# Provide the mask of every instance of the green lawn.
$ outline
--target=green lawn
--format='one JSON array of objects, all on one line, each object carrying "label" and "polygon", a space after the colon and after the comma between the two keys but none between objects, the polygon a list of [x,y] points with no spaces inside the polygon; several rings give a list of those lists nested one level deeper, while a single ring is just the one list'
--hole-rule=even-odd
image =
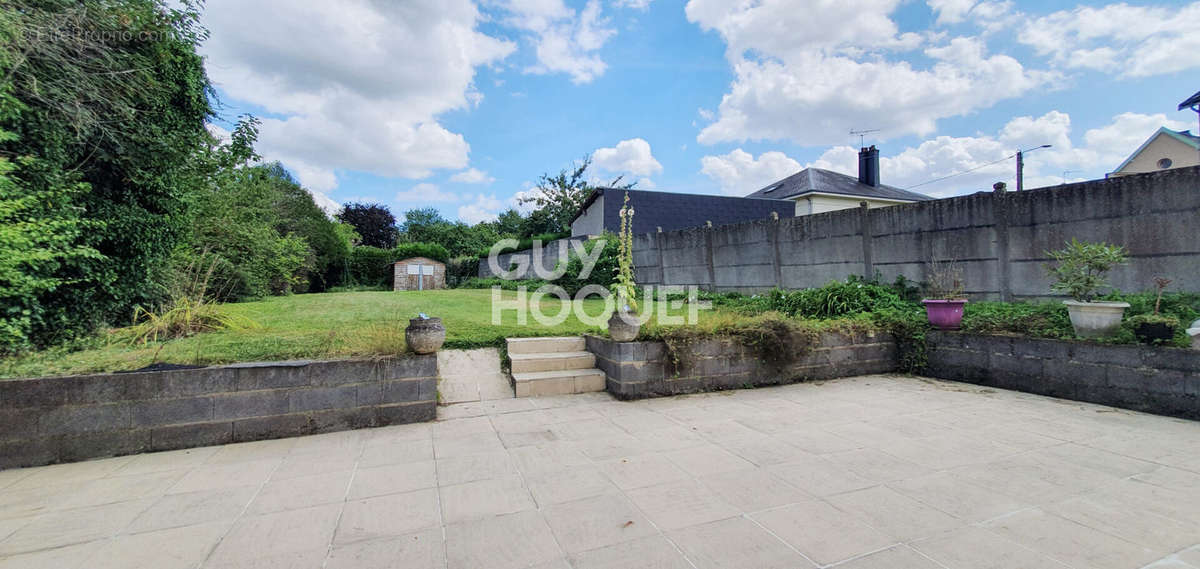
[{"label": "green lawn", "polygon": [[[54,349],[0,361],[0,378],[28,377],[137,369],[156,362],[205,365],[231,362],[344,357],[360,355],[391,354],[404,350],[403,333],[408,321],[420,312],[442,318],[447,331],[446,347],[459,348],[500,345],[505,337],[571,335],[598,331],[572,316],[559,326],[545,327],[531,318],[525,326],[519,325],[514,311],[504,311],[501,325],[492,325],[492,290],[449,290],[394,292],[351,292],[297,295],[224,305],[231,314],[247,317],[259,325],[254,328],[206,333],[166,342],[134,345],[115,339],[121,334],[110,334],[96,340],[89,349],[73,351]],[[604,311],[604,303],[597,298],[583,303],[589,315]],[[546,315],[555,315],[559,307],[556,298],[542,301]],[[516,292],[504,291],[504,299],[516,299]]]}]

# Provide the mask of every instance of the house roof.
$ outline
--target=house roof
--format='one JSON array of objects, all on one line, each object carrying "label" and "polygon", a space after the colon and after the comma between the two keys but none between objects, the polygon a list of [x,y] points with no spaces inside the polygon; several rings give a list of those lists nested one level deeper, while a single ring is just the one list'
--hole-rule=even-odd
[{"label": "house roof", "polygon": [[859,178],[823,169],[809,167],[746,196],[750,198],[791,199],[811,193],[823,193],[908,202],[932,200],[932,197],[886,185],[872,186],[860,182]]},{"label": "house roof", "polygon": [[1196,105],[1200,105],[1200,91],[1199,91],[1178,105],[1178,110],[1183,110],[1191,107]]},{"label": "house roof", "polygon": [[[1168,136],[1199,150],[1200,150],[1200,136],[1192,135],[1189,130],[1179,131],[1175,131],[1161,126],[1160,129],[1153,134],[1144,142],[1120,164],[1112,172],[1120,172],[1152,142],[1158,137],[1163,135]],[[1199,92],[1196,96],[1200,96]]]},{"label": "house roof", "polygon": [[619,211],[622,206],[625,193],[630,195],[630,204],[634,209],[633,233],[644,233],[655,232],[660,227],[664,231],[703,226],[709,220],[715,226],[768,218],[773,211],[784,217],[793,217],[795,205],[790,202],[776,199],[752,198],[639,190],[629,190],[609,188],[596,188],[572,218],[572,222],[583,214],[602,195],[611,193],[613,199],[604,200],[603,224],[606,229],[615,230],[619,223]]}]

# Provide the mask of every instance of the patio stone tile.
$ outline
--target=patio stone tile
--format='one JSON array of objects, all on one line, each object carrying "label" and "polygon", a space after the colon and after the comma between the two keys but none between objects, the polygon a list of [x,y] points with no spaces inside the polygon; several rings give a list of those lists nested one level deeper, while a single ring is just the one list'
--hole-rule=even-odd
[{"label": "patio stone tile", "polygon": [[341,504],[333,504],[240,518],[216,547],[205,566],[253,566],[256,560],[263,563],[306,558],[306,552],[319,548],[323,550],[328,547],[338,521]]},{"label": "patio stone tile", "polygon": [[445,556],[444,543],[441,530],[437,529],[414,534],[335,547],[331,552],[325,567],[329,569],[431,569],[445,567]]},{"label": "patio stone tile", "polygon": [[698,482],[689,479],[628,491],[627,495],[655,525],[664,530],[676,529],[739,515],[739,510],[723,501]]},{"label": "patio stone tile", "polygon": [[441,524],[441,517],[438,505],[437,489],[427,489],[404,494],[394,494],[345,503],[338,529],[333,543],[340,545],[370,539],[395,537],[437,527]]},{"label": "patio stone tile", "polygon": [[495,432],[481,432],[436,440],[434,447],[435,458],[444,458],[462,456],[473,454],[501,451],[506,450]]},{"label": "patio stone tile", "polygon": [[693,526],[669,533],[669,537],[679,546],[698,569],[753,567],[757,569],[793,569],[815,567],[810,561],[753,522],[743,517],[735,517],[705,524]]},{"label": "patio stone tile", "polygon": [[1068,566],[980,527],[968,526],[943,535],[911,544],[913,548],[947,567],[968,567],[972,569],[1068,569]]},{"label": "patio stone tile", "polygon": [[94,541],[86,543],[0,558],[0,569],[74,569],[83,566],[84,562],[96,552],[105,543],[101,541]]},{"label": "patio stone tile", "polygon": [[813,561],[823,566],[882,549],[895,544],[896,540],[860,521],[856,516],[840,510],[823,501],[809,500],[780,508],[754,514],[751,517]]},{"label": "patio stone tile", "polygon": [[415,440],[379,443],[374,444],[368,443],[359,457],[358,462],[358,468],[368,468],[393,464],[427,460],[433,460],[434,456],[432,439],[425,438]]},{"label": "patio stone tile", "polygon": [[552,505],[542,510],[543,515],[563,550],[568,553],[577,553],[656,534],[656,530],[634,507],[626,498],[615,494],[606,494],[571,502]]},{"label": "patio stone tile", "polygon": [[31,521],[32,518],[12,518],[10,519],[0,520],[0,541],[1,541]]},{"label": "patio stone tile", "polygon": [[86,542],[108,537],[115,534],[124,528],[143,511],[153,503],[153,498],[137,500],[47,513],[34,517],[25,525],[0,542],[0,556],[4,556]]},{"label": "patio stone tile", "polygon": [[666,458],[694,477],[745,469],[754,467],[753,464],[737,456],[714,445],[705,445],[665,453]]},{"label": "patio stone tile", "polygon": [[515,465],[506,451],[497,451],[443,459],[436,461],[436,481],[438,486],[446,486],[487,479],[503,477],[518,474]]},{"label": "patio stone tile", "polygon": [[180,470],[191,469],[203,464],[221,448],[219,447],[203,447],[199,448],[141,454],[134,456],[130,461],[116,470],[113,474],[119,476],[143,474],[173,470]]},{"label": "patio stone tile", "polygon": [[318,548],[311,548],[295,551],[289,551],[259,555],[251,557],[211,558],[201,568],[203,569],[322,569],[328,552],[326,545]]},{"label": "patio stone tile", "polygon": [[595,461],[604,461],[647,453],[652,451],[648,444],[641,440],[626,434],[622,430],[621,434],[610,437],[577,442],[577,448],[587,457]]},{"label": "patio stone tile", "polygon": [[1023,455],[989,463],[957,468],[949,471],[952,475],[962,477],[968,482],[985,487],[1015,499],[1038,505],[1060,500],[1116,482],[1116,478],[1103,473],[1047,457],[1036,459]]},{"label": "patio stone tile", "polygon": [[1133,476],[1132,479],[1165,488],[1184,491],[1200,491],[1200,473],[1192,472],[1170,467],[1163,466],[1149,472]]},{"label": "patio stone tile", "polygon": [[840,569],[943,569],[943,566],[933,561],[927,557],[904,545],[900,545],[858,558],[837,566]]},{"label": "patio stone tile", "polygon": [[207,464],[212,465],[221,465],[277,459],[281,459],[290,453],[296,442],[297,438],[284,438],[231,444],[222,446],[208,459]]},{"label": "patio stone tile", "polygon": [[292,454],[283,459],[280,465],[271,476],[271,481],[276,481],[344,471],[351,471],[355,468],[360,450],[356,449],[339,449],[326,452],[315,452],[300,454]]},{"label": "patio stone tile", "polygon": [[573,441],[584,441],[609,440],[626,435],[627,434],[605,417],[599,417],[594,419],[583,420],[575,422],[564,422],[551,425],[547,428],[560,440]]},{"label": "patio stone tile", "polygon": [[69,485],[56,485],[39,488],[29,488],[22,490],[6,490],[0,491],[0,520],[27,517],[51,511],[69,497],[68,491],[75,486]]},{"label": "patio stone tile", "polygon": [[1192,523],[1170,519],[1140,508],[1136,502],[1121,496],[1101,494],[1071,499],[1044,507],[1047,512],[1083,525],[1146,547],[1159,552],[1173,552],[1200,543],[1200,524]]},{"label": "patio stone tile", "polygon": [[500,438],[505,448],[511,449],[525,446],[538,445],[559,440],[556,435],[548,429],[520,432],[498,432]]},{"label": "patio stone tile", "polygon": [[840,437],[831,433],[810,429],[787,431],[775,434],[772,438],[811,454],[825,454],[853,450],[866,446],[853,440]]},{"label": "patio stone tile", "polygon": [[616,487],[595,467],[590,465],[582,465],[542,474],[536,477],[526,478],[526,482],[531,493],[540,508],[545,508],[550,505],[577,500],[616,491]]},{"label": "patio stone tile", "polygon": [[69,484],[77,484],[102,478],[111,474],[133,460],[132,456],[94,460],[76,463],[62,464],[46,466],[29,469],[27,474],[4,488],[5,493]]},{"label": "patio stone tile", "polygon": [[1024,455],[1033,458],[1048,457],[1070,463],[1078,466],[1105,473],[1117,478],[1123,478],[1152,471],[1159,468],[1158,464],[1109,452],[1101,449],[1097,449],[1072,443],[1067,443],[1033,451]]},{"label": "patio stone tile", "polygon": [[258,491],[258,486],[242,486],[233,488],[164,495],[137,517],[126,531],[130,533],[135,533],[221,521],[233,521],[240,515]]},{"label": "patio stone tile", "polygon": [[746,513],[757,511],[810,499],[812,496],[784,482],[779,478],[762,469],[752,469],[732,471],[702,477],[698,480],[723,501]]},{"label": "patio stone tile", "polygon": [[940,472],[930,475],[888,483],[889,487],[922,503],[969,522],[979,522],[1032,506],[1015,499],[992,491],[984,487],[964,482],[961,478],[949,473]]},{"label": "patio stone tile", "polygon": [[186,474],[181,471],[162,472],[103,478],[80,484],[72,489],[72,493],[54,506],[63,509],[100,505],[137,499],[161,496]]},{"label": "patio stone tile", "polygon": [[1191,524],[1200,524],[1200,494],[1192,490],[1177,490],[1130,479],[1117,482],[1093,494],[1128,503],[1139,509],[1164,517]]},{"label": "patio stone tile", "polygon": [[370,429],[370,434],[365,439],[365,445],[367,449],[375,446],[414,441],[430,441],[432,437],[431,423],[414,423],[410,424],[394,425]]},{"label": "patio stone tile", "polygon": [[562,554],[550,529],[540,514],[535,511],[525,511],[512,514],[450,524],[445,528],[448,569],[514,569],[535,566],[542,564],[562,566]]},{"label": "patio stone tile", "polygon": [[509,454],[515,462],[517,467],[525,476],[534,477],[547,473],[556,471],[566,467],[592,464],[590,460],[572,443],[559,441],[531,446],[525,446],[508,450]]},{"label": "patio stone tile", "polygon": [[536,508],[528,490],[524,486],[520,477],[512,476],[493,480],[484,480],[440,488],[443,516],[447,523],[451,523],[484,517],[512,513]]},{"label": "patio stone tile", "polygon": [[652,536],[579,553],[571,556],[572,565],[577,569],[691,569],[692,567],[677,548],[666,539],[660,536]]},{"label": "patio stone tile", "polygon": [[233,522],[219,522],[200,525],[187,526],[130,535],[120,535],[106,542],[86,563],[87,569],[128,569],[132,568],[175,569],[186,569],[195,567],[204,560],[212,548]]},{"label": "patio stone tile", "polygon": [[839,509],[853,513],[868,524],[898,541],[909,541],[939,534],[961,526],[964,522],[946,513],[923,504],[884,486],[874,487],[828,497],[827,501]]},{"label": "patio stone tile", "polygon": [[1139,567],[1159,558],[1162,554],[1113,536],[1044,511],[1035,509],[1021,512],[985,523],[984,526],[1010,539],[1071,566],[1093,569],[1111,569]]},{"label": "patio stone tile", "polygon": [[437,483],[435,463],[427,460],[418,462],[402,463],[371,468],[360,468],[355,473],[346,500],[356,500],[376,496],[410,492],[416,490],[436,487]]},{"label": "patio stone tile", "polygon": [[871,487],[876,483],[862,477],[818,456],[813,455],[802,459],[770,467],[767,470],[792,485],[810,494],[823,496]]},{"label": "patio stone tile", "polygon": [[983,464],[1003,459],[1019,452],[1017,448],[999,444],[981,436],[956,433],[949,433],[942,435],[918,439],[899,441],[884,448],[888,454],[934,470],[943,470],[966,466]]},{"label": "patio stone tile", "polygon": [[629,490],[687,478],[687,474],[672,462],[660,454],[645,454],[636,456],[616,459],[604,462],[600,465],[601,469],[615,485],[624,490]]},{"label": "patio stone tile", "polygon": [[248,516],[288,510],[304,508],[325,504],[341,503],[346,500],[347,488],[354,473],[351,470],[269,482],[261,490],[247,511]]},{"label": "patio stone tile", "polygon": [[301,437],[297,439],[291,450],[291,455],[310,454],[314,453],[328,456],[348,454],[355,457],[364,448],[369,431],[361,430],[344,430]]},{"label": "patio stone tile", "polygon": [[927,474],[932,471],[925,467],[909,461],[901,459],[876,449],[867,448],[828,454],[823,457],[832,463],[858,475],[864,479],[881,482],[901,480]]},{"label": "patio stone tile", "polygon": [[168,494],[184,493],[205,490],[214,490],[249,485],[259,485],[266,481],[283,459],[277,458],[258,461],[216,465],[208,465],[191,470],[168,490]]},{"label": "patio stone tile", "polygon": [[489,417],[482,416],[478,417],[464,418],[446,420],[440,420],[432,424],[431,430],[435,440],[448,439],[482,433],[491,433],[495,431]]}]

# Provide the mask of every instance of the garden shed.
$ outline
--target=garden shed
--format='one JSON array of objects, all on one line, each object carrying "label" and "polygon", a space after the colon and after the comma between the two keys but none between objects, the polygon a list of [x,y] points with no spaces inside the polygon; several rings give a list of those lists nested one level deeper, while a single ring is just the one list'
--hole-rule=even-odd
[{"label": "garden shed", "polygon": [[445,288],[446,284],[444,263],[425,257],[412,257],[394,262],[394,287],[394,291],[441,289]]}]

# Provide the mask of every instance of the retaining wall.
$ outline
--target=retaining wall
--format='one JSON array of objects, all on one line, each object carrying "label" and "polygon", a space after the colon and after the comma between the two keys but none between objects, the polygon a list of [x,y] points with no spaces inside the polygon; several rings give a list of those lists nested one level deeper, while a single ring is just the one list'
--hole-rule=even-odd
[{"label": "retaining wall", "polygon": [[723,338],[704,339],[693,343],[682,353],[678,354],[679,363],[670,362],[665,344],[661,342],[616,342],[610,339],[590,335],[586,336],[586,348],[596,356],[596,366],[607,374],[607,392],[620,399],[633,399],[727,389],[743,388],[893,371],[896,367],[896,346],[890,335],[878,333],[855,334],[825,333],[820,336],[819,345],[808,354],[782,367],[766,363],[752,350],[731,339]]},{"label": "retaining wall", "polygon": [[0,468],[31,466],[150,451],[158,451],[432,420],[436,417],[437,359],[434,355],[351,360],[251,363],[183,370],[56,377],[0,381]]},{"label": "retaining wall", "polygon": [[929,366],[925,372],[928,376],[1178,417],[1200,420],[1200,350],[1126,345],[1108,345],[1075,341],[1049,340],[941,332],[931,332],[928,336]]},{"label": "retaining wall", "polygon": [[[535,267],[543,267],[545,272],[553,272],[560,260],[565,260],[573,247],[570,242],[587,240],[586,236],[581,236],[556,240],[543,243],[540,249],[535,248],[509,253],[504,253],[497,256],[499,266],[502,272],[509,270],[513,263],[518,263],[523,266],[523,270],[515,272],[513,279],[533,279],[540,278],[535,271]],[[485,278],[499,276],[490,269],[488,258],[480,259],[478,271],[478,277]]]},{"label": "retaining wall", "polygon": [[1200,217],[1200,166],[1015,192],[991,192],[882,208],[861,208],[722,226],[635,235],[634,248],[635,275],[640,285],[697,285],[713,291],[757,292],[775,287],[790,289],[816,287],[854,275],[880,275],[889,282],[899,275],[918,282],[926,280],[930,260],[956,260],[963,271],[968,294],[977,299],[1008,299],[1052,296],[1043,264],[1049,260],[1044,252],[1060,248],[1071,238],[1124,245],[1129,250],[1131,262],[1112,271],[1110,280],[1115,287],[1128,291],[1148,290],[1155,275],[1173,278],[1173,290],[1200,292],[1200,245],[1196,222]]}]

